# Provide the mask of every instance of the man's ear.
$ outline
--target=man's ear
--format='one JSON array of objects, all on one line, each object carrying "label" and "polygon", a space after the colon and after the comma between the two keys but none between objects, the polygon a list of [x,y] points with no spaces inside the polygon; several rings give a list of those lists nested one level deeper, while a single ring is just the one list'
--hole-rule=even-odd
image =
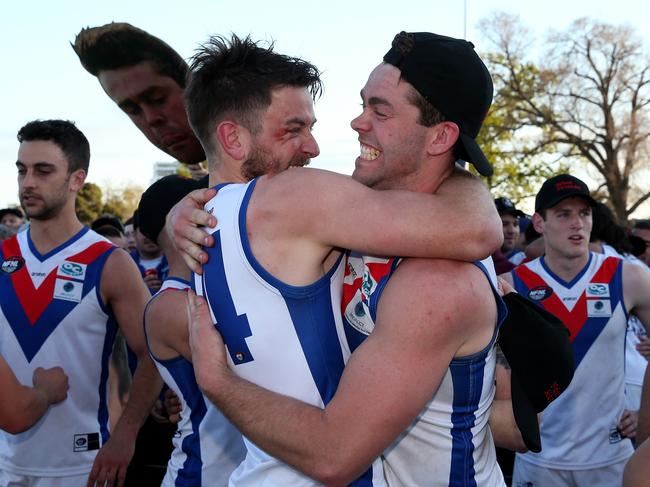
[{"label": "man's ear", "polygon": [[531,223],[533,227],[538,233],[543,235],[544,231],[544,220],[542,217],[539,213],[535,212],[532,216],[531,219]]},{"label": "man's ear", "polygon": [[239,124],[230,120],[226,120],[219,123],[215,129],[217,141],[222,151],[233,159],[240,161],[247,158],[251,141],[251,137],[249,132],[246,128]]},{"label": "man's ear", "polygon": [[69,187],[72,192],[78,192],[83,186],[85,182],[87,176],[86,171],[82,169],[74,170],[70,175],[70,182]]},{"label": "man's ear", "polygon": [[448,121],[444,121],[429,128],[429,132],[427,138],[427,154],[434,156],[438,156],[446,153],[452,150],[459,137],[459,129],[456,123]]}]

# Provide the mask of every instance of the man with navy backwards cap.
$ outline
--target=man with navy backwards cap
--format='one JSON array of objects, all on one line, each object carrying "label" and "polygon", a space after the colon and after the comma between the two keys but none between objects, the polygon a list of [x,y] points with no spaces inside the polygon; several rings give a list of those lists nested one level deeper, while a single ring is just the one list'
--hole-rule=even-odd
[{"label": "man with navy backwards cap", "polygon": [[636,314],[646,327],[650,322],[650,275],[641,268],[611,257],[589,251],[589,241],[592,224],[592,206],[596,204],[584,182],[568,174],[562,174],[545,181],[537,195],[532,223],[536,230],[544,236],[545,255],[518,267],[506,276],[518,292],[561,319],[569,330],[576,367],[574,378],[566,391],[541,414],[540,429],[542,452],[517,454],[512,485],[599,487],[621,485],[623,469],[633,450],[629,437],[635,436],[636,420],[624,407],[624,359],[626,324],[630,313]]},{"label": "man with navy backwards cap", "polygon": [[[260,448],[326,485],[345,485],[363,473],[375,458],[383,455],[385,476],[390,485],[505,485],[496,461],[492,435],[488,423],[494,391],[495,354],[493,344],[506,308],[495,290],[496,276],[489,260],[473,263],[445,260],[362,256],[353,252],[346,254],[342,309],[344,334],[353,353],[341,377],[336,393],[323,409],[265,390],[234,375],[229,358],[236,349],[225,355],[203,300],[191,300],[194,319],[190,334],[193,361],[198,381],[206,395]],[[485,176],[493,170],[474,140],[492,100],[492,83],[488,72],[469,42],[428,33],[398,33],[382,63],[374,69],[361,92],[363,112],[351,122],[362,148],[352,177],[373,189],[403,189],[414,192],[433,193],[455,172],[454,163],[459,158],[469,161]],[[296,218],[313,206],[305,202],[287,206],[285,211]],[[308,345],[319,349],[326,346],[323,338]]]}]

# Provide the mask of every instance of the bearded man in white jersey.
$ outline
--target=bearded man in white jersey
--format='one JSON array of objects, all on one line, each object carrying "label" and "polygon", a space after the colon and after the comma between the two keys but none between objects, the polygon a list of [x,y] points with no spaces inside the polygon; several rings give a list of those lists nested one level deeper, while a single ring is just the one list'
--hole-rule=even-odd
[{"label": "bearded man in white jersey", "polygon": [[[135,437],[161,386],[160,378],[146,352],[141,320],[148,293],[133,262],[125,252],[81,224],[75,213],[75,199],[86,178],[90,153],[87,139],[71,122],[55,120],[29,122],[17,133],[20,144],[17,161],[20,203],[32,222],[29,229],[2,243],[2,271],[0,275],[0,352],[23,385],[31,382],[34,371],[41,367],[61,366],[70,375],[68,397],[48,410],[40,421],[29,431],[15,436],[0,433],[0,485],[59,486],[67,485],[122,484],[132,454]],[[109,356],[118,326],[139,359],[128,402],[109,440],[106,384]]]},{"label": "bearded man in white jersey", "polygon": [[[338,246],[357,248],[372,254],[429,255],[422,250],[424,219],[432,216],[420,204],[458,178],[453,165],[460,154],[486,175],[492,170],[473,140],[490,105],[492,92],[489,74],[469,43],[428,33],[399,34],[382,64],[373,71],[362,93],[364,112],[352,124],[360,135],[362,155],[358,158],[354,177],[379,193],[327,172],[293,169],[269,178],[260,178],[245,189],[225,187],[208,207],[218,217],[217,243],[200,282],[228,349],[222,356],[210,323],[194,331],[192,355],[199,386],[255,445],[249,445],[249,460],[231,479],[234,485],[251,485],[265,473],[259,466],[277,465],[276,456],[323,484],[383,485],[371,463],[399,436],[386,454],[392,484],[419,485],[423,477],[439,486],[470,478],[484,485],[503,485],[487,424],[493,393],[494,356],[492,346],[504,307],[493,288],[494,273],[479,265],[441,260],[346,257],[345,323],[339,322],[333,312],[327,329],[309,324],[324,308],[305,314],[290,301],[308,288],[319,289],[340,274]],[[194,117],[191,99],[187,107],[193,127],[204,145],[211,144],[232,156],[249,152],[250,134],[217,118],[204,122]],[[408,434],[420,412],[427,415],[427,462],[411,457],[413,440]],[[333,353],[320,356],[321,349],[340,348],[338,355],[343,363],[349,350],[359,345],[340,378],[322,366]],[[287,302],[279,305],[272,297],[259,294],[256,307],[246,295],[258,281]],[[473,235],[463,235],[436,249],[445,258],[460,250],[458,241],[472,242]],[[459,212],[459,207],[443,206],[427,225],[445,227],[449,212]],[[464,216],[470,217],[475,209],[494,206],[463,193],[464,205],[472,201]],[[298,379],[304,368],[306,382],[315,383],[316,395],[305,390]],[[432,107],[431,98],[441,105],[452,94],[444,115]],[[289,329],[276,316],[289,309]],[[466,406],[461,421],[455,422],[458,405]],[[243,258],[249,263],[234,272],[231,267]],[[348,321],[350,308],[358,319],[355,326]],[[307,478],[296,476],[301,485],[313,485]],[[381,227],[381,233],[364,228],[364,224]],[[240,212],[239,225],[233,218],[232,208]],[[440,84],[434,82],[436,72],[446,80]],[[429,248],[446,240],[443,234]],[[220,302],[223,295],[231,295],[229,302]],[[192,95],[192,80],[185,95]],[[444,392],[434,398],[439,385]],[[435,426],[436,421],[454,426]]]},{"label": "bearded man in white jersey", "polygon": [[513,476],[513,485],[573,486],[584,487],[622,485],[623,468],[634,450],[627,436],[632,436],[636,427],[634,418],[624,407],[624,359],[626,327],[630,313],[634,313],[647,329],[650,319],[650,275],[644,269],[612,256],[590,252],[589,242],[592,225],[592,207],[595,203],[584,181],[568,174],[561,174],[546,181],[537,194],[532,222],[536,231],[544,236],[545,254],[530,262],[523,264],[504,276],[518,292],[561,319],[570,332],[576,370],[571,386],[540,416],[542,452],[517,455]]}]

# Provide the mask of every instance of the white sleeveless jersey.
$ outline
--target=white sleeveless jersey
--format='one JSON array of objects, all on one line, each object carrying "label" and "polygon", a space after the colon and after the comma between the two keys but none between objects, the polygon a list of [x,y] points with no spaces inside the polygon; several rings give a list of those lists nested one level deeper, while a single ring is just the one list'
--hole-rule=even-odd
[{"label": "white sleeveless jersey", "polygon": [[0,468],[16,474],[39,476],[72,476],[89,472],[98,450],[108,438],[107,382],[109,358],[117,328],[114,318],[100,298],[100,279],[106,260],[115,247],[96,233],[86,227],[62,245],[42,256],[30,240],[29,229],[2,242],[2,261],[0,273],[0,352],[23,385],[31,386],[35,368],[61,366],[69,377],[68,397],[61,403],[51,406],[38,423],[26,432],[14,435],[0,431]]},{"label": "white sleeveless jersey", "polygon": [[[206,210],[216,216],[219,225],[213,230],[215,245],[208,250],[209,259],[204,268],[203,279],[196,275],[196,290],[206,296],[215,323],[227,347],[229,365],[236,374],[269,390],[292,397],[322,409],[334,395],[349,354],[345,341],[340,312],[343,266],[343,258],[320,279],[308,286],[296,287],[281,282],[262,267],[253,256],[246,232],[246,210],[257,180],[244,185],[227,185],[205,206]],[[230,486],[312,486],[318,483],[266,453],[245,438],[248,453],[245,459],[230,478]],[[381,463],[378,459],[352,486],[385,486]]]},{"label": "white sleeveless jersey", "polygon": [[[207,486],[214,487],[227,486],[231,472],[244,460],[245,450],[241,434],[234,427],[201,392],[195,378],[192,364],[181,356],[167,360],[158,359],[150,350],[150,354],[161,376],[169,388],[173,390],[181,402],[181,420],[177,426],[177,431],[172,440],[174,448],[169,461],[167,471],[162,483],[162,487],[183,486],[191,486],[196,487]],[[164,281],[160,289],[153,299],[170,289],[185,290],[191,287],[189,282],[173,277]]]},{"label": "white sleeveless jersey", "polygon": [[623,300],[622,277],[622,260],[591,252],[588,264],[571,282],[565,282],[551,271],[541,257],[518,267],[512,271],[515,289],[562,320],[569,330],[576,366],[574,377],[568,388],[541,413],[540,428],[542,452],[518,454],[517,459],[545,467],[572,470],[602,467],[623,461],[633,453],[631,442],[621,437],[617,430],[617,424],[624,408],[624,363],[626,324],[629,317]]},{"label": "white sleeveless jersey", "polygon": [[[496,275],[491,258],[476,263],[490,281],[497,303],[498,319],[492,340],[484,350],[470,356],[453,359],[437,391],[420,413],[417,419],[384,451],[384,470],[390,486],[504,486],[504,479],[496,461],[496,454],[488,422],[495,390],[494,379],[496,361],[494,345],[500,323],[505,318],[507,310],[496,289]],[[373,331],[380,296],[401,259],[369,257],[351,253],[347,257],[342,308],[347,337],[352,351]]]}]

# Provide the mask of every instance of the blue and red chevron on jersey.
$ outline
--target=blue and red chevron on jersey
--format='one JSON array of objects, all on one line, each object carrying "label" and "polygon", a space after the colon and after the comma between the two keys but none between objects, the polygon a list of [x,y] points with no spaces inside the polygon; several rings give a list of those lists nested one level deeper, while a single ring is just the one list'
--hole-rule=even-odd
[{"label": "blue and red chevron on jersey", "polygon": [[[85,265],[83,280],[60,272],[60,266],[54,267],[37,288],[34,284],[27,265],[23,265],[0,280],[0,293],[10,298],[0,300],[0,305],[22,348],[28,361],[32,359],[55,328],[76,305],[76,302],[59,299],[54,299],[55,284],[57,280],[83,283],[81,298],[94,288],[95,279],[108,255],[115,247],[108,241],[99,241],[80,252],[66,258],[66,262]],[[2,243],[2,262],[15,257],[24,261],[16,234]]]},{"label": "blue and red chevron on jersey", "polygon": [[21,384],[31,384],[33,372],[38,368],[62,367],[69,377],[70,387],[66,400],[49,409],[40,421],[26,432],[15,435],[0,432],[0,469],[14,474],[44,477],[65,477],[88,473],[100,447],[109,438],[107,395],[108,363],[118,325],[110,308],[103,301],[100,290],[103,269],[115,246],[88,228],[83,228],[56,248],[42,255],[32,240],[29,230],[21,232],[0,247],[0,353],[12,369]]},{"label": "blue and red chevron on jersey", "polygon": [[[557,289],[553,290],[543,278],[526,265],[522,265],[513,270],[514,286],[517,291],[562,320],[569,330],[577,367],[587,351],[611,318],[611,310],[615,309],[622,296],[622,275],[621,271],[622,261],[615,257],[607,257],[589,280],[582,280],[591,262],[591,255],[590,259],[585,267],[571,283],[565,283],[560,279],[556,277],[556,281],[561,284],[566,284],[564,288],[571,289],[575,286],[581,287],[581,292],[577,293],[565,304]],[[599,304],[605,307],[603,303],[604,297],[608,300],[609,314],[604,309],[601,317],[589,312],[588,307],[596,308]],[[548,273],[552,274],[541,257],[539,263]],[[597,293],[598,286],[607,286],[608,290]]]}]

